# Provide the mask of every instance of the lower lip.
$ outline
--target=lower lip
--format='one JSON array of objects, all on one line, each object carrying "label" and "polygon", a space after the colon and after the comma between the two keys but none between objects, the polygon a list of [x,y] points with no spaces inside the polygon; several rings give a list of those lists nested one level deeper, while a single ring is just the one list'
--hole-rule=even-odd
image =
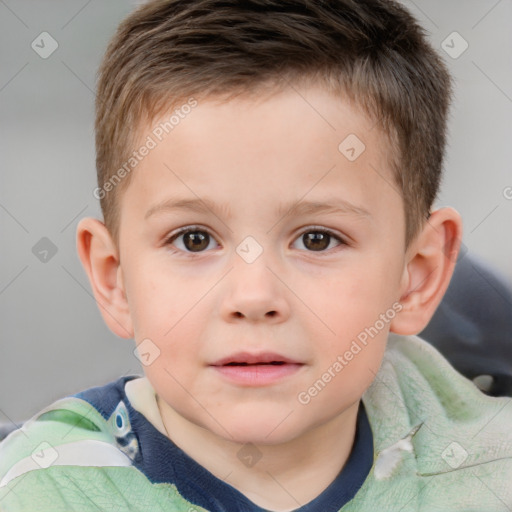
[{"label": "lower lip", "polygon": [[289,363],[280,365],[269,365],[223,366],[213,366],[214,369],[231,381],[240,384],[252,386],[259,386],[273,383],[279,380],[296,373],[303,365]]}]

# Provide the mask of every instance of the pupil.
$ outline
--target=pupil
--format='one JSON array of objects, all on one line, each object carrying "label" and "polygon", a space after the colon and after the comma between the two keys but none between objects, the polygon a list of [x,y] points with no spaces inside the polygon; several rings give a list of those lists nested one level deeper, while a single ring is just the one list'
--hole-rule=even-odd
[{"label": "pupil", "polygon": [[[199,231],[189,232],[189,233],[185,235],[185,244],[187,248],[193,251],[199,251],[207,247],[209,243],[209,234]],[[187,241],[191,242],[191,244],[188,244]]]},{"label": "pupil", "polygon": [[[329,234],[318,232],[311,232],[303,235],[303,242],[306,247],[314,251],[320,251],[324,250],[329,246],[330,236]],[[186,247],[190,250],[196,252],[203,250],[208,247],[209,241],[209,236],[206,232],[196,231],[186,233],[184,238]]]},{"label": "pupil", "polygon": [[303,235],[303,240],[306,247],[311,249],[315,251],[322,250],[328,247],[330,235],[324,233],[318,232],[308,233]]}]

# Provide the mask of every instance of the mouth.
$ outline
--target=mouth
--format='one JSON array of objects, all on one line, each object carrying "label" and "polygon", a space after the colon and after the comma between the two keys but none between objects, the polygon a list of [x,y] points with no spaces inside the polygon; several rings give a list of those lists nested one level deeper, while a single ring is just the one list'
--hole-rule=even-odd
[{"label": "mouth", "polygon": [[262,362],[253,363],[241,362],[231,362],[224,365],[222,366],[245,366],[266,365],[278,365],[289,364],[282,361],[273,361],[268,363]]},{"label": "mouth", "polygon": [[254,354],[244,352],[240,352],[221,359],[213,363],[212,366],[244,366],[267,365],[271,365],[302,364],[298,361],[289,358],[277,353],[265,352]]},{"label": "mouth", "polygon": [[299,362],[278,354],[270,353],[251,354],[247,353],[238,353],[218,361],[211,365],[223,378],[234,384],[242,386],[253,386],[251,387],[270,385],[294,374],[304,366],[304,363]]}]

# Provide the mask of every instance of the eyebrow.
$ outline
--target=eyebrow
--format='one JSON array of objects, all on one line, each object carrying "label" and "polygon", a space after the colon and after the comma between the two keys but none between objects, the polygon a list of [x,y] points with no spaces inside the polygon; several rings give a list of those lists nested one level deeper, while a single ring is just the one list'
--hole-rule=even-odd
[{"label": "eyebrow", "polygon": [[[286,215],[307,215],[323,213],[334,215],[351,215],[363,218],[371,218],[370,212],[362,207],[355,205],[348,201],[341,198],[332,197],[322,201],[297,201],[287,204],[280,204],[276,212],[278,217]],[[151,207],[145,214],[145,221],[154,214],[181,210],[205,214],[212,213],[231,219],[232,215],[228,204],[224,203],[219,205],[207,198],[202,199],[196,198],[172,198],[163,201]]]}]

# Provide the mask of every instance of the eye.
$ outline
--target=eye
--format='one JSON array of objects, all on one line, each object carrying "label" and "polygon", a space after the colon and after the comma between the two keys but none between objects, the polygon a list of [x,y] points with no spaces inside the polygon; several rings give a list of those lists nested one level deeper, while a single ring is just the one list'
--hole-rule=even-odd
[{"label": "eye", "polygon": [[303,246],[310,252],[326,252],[326,249],[330,246],[332,241],[335,240],[339,242],[339,245],[347,245],[344,240],[333,232],[329,230],[322,228],[311,227],[307,231],[303,231],[297,240],[302,242]]},{"label": "eye", "polygon": [[[179,251],[191,254],[203,252],[210,247],[214,240],[209,231],[199,226],[187,226],[170,235],[165,242],[166,245],[175,245]],[[308,252],[325,252],[331,245],[333,241],[337,241],[338,245],[347,245],[345,241],[339,236],[333,232],[324,228],[311,227],[307,231],[303,231],[297,240],[301,242]]]},{"label": "eye", "polygon": [[203,251],[210,246],[210,242],[212,242],[213,238],[207,230],[199,226],[188,226],[181,229],[168,238],[165,243],[166,245],[173,244],[176,240],[180,242],[177,246],[180,251],[191,253],[205,252]]}]

